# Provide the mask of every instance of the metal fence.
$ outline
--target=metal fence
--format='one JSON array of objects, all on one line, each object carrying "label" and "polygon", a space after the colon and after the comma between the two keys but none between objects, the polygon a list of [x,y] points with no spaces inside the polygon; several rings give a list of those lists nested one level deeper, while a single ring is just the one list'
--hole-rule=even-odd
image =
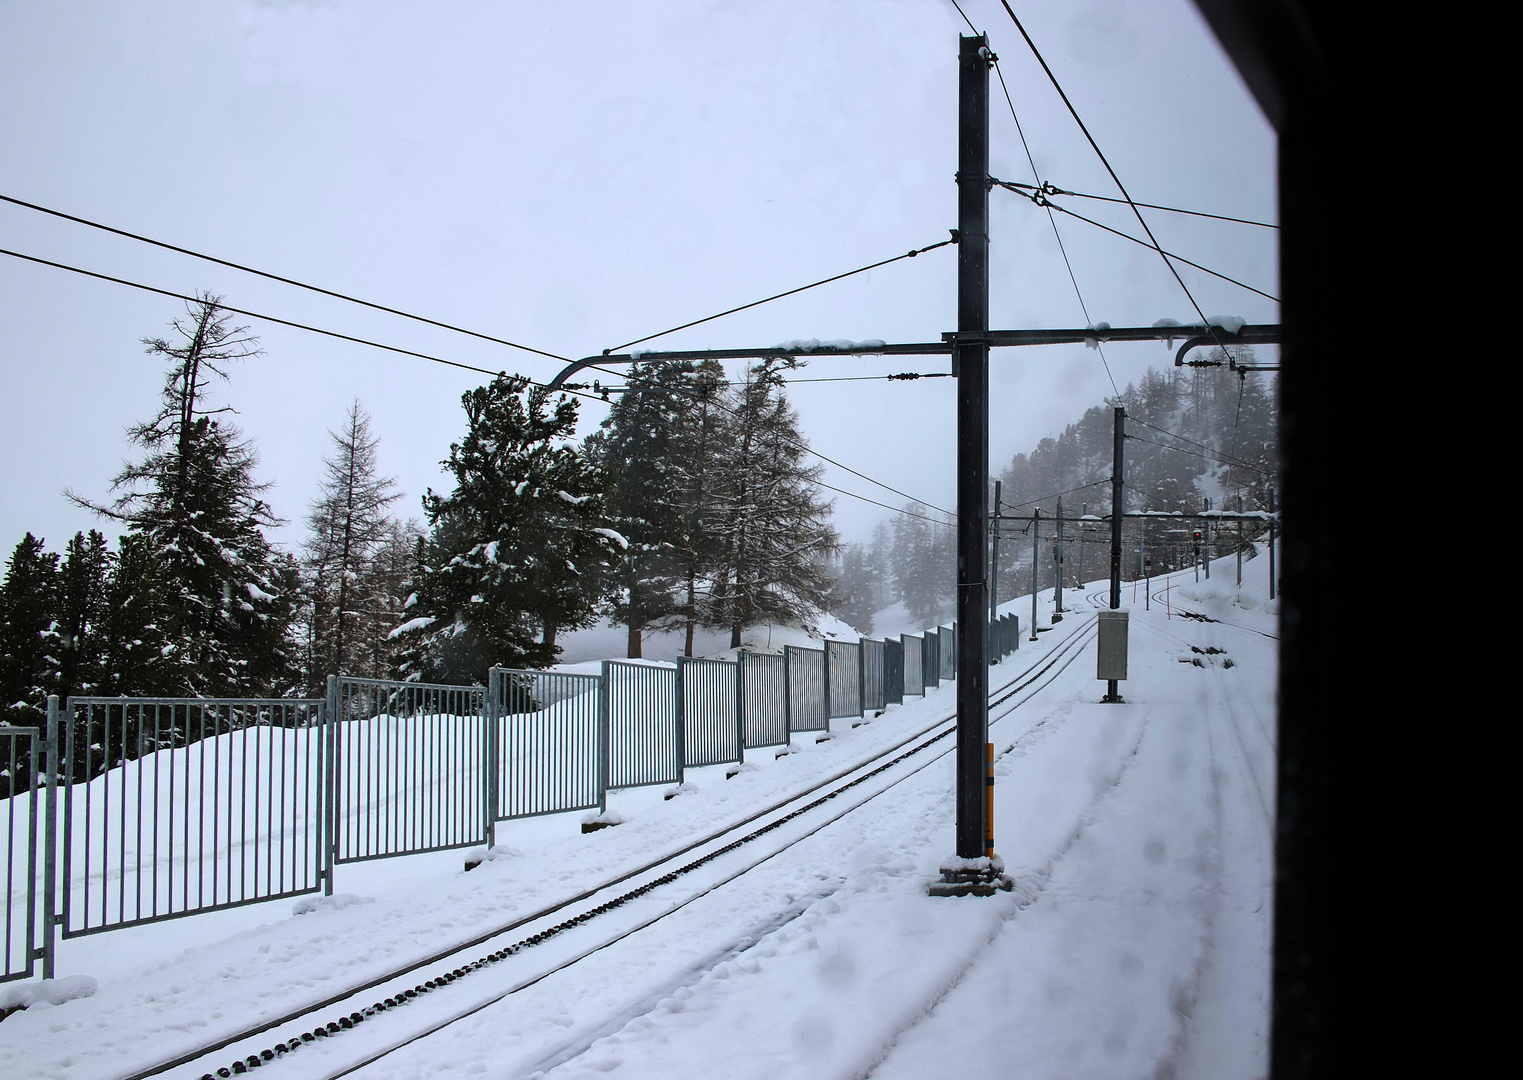
[{"label": "metal fence", "polygon": [[65,710],[61,766],[64,777],[90,777],[63,787],[61,930],[68,937],[316,891],[324,878],[323,701],[299,700],[72,697]]},{"label": "metal fence", "polygon": [[861,655],[863,712],[883,710],[888,705],[885,660],[886,645],[884,641],[863,639],[860,643]]},{"label": "metal fence", "polygon": [[925,639],[917,636],[901,635],[901,641],[903,656],[903,696],[913,695],[922,696],[926,693],[925,678]]},{"label": "metal fence", "polygon": [[6,888],[3,929],[3,950],[0,954],[0,982],[32,976],[37,957],[37,891],[38,815],[37,797],[41,786],[35,781],[41,771],[42,733],[33,728],[0,727],[0,802],[0,827],[5,828],[6,846],[4,871]]},{"label": "metal fence", "polygon": [[788,659],[785,654],[754,653],[742,651],[738,655],[744,745],[749,749],[788,744],[790,740]]},{"label": "metal fence", "polygon": [[828,718],[825,706],[826,679],[825,652],[821,650],[792,646],[785,646],[788,672],[791,730],[797,732],[828,731]]},{"label": "metal fence", "polygon": [[[620,681],[620,674],[590,675],[496,668],[489,672],[488,702],[494,721],[491,732],[493,769],[488,776],[494,820],[601,807],[605,782],[605,726],[603,720],[603,687]],[[643,693],[632,701],[637,712]],[[636,771],[639,766],[629,761],[627,768]]]},{"label": "metal fence", "polygon": [[956,649],[955,624],[951,628],[945,627],[939,627],[937,631],[939,639],[938,651],[939,665],[939,681],[949,681],[955,677]]},{"label": "metal fence", "polygon": [[[685,768],[741,761],[745,750],[786,744],[794,733],[827,731],[831,717],[855,716],[925,692],[953,673],[950,634],[939,629],[890,641],[824,642],[821,649],[787,646],[781,654],[740,651],[735,661],[683,658],[676,665],[605,660],[599,675],[492,668],[487,687],[436,685],[334,676],[325,699],[70,698],[62,707],[50,698],[48,731],[0,727],[0,827],[4,827],[6,891],[0,981],[51,973],[55,940],[333,888],[335,865],[490,842],[496,821],[603,807],[608,790],[681,781]],[[991,658],[1013,649],[1019,624],[1009,615],[990,624]]]},{"label": "metal fence", "polygon": [[327,726],[330,731],[335,810],[329,832],[335,864],[481,844],[489,838],[487,783],[490,727],[485,688],[339,677],[330,679]]},{"label": "metal fence", "polygon": [[826,640],[825,645],[828,698],[828,717],[833,718],[862,715],[862,703],[860,673],[859,648],[857,643]]},{"label": "metal fence", "polygon": [[684,766],[690,767],[741,761],[743,746],[739,712],[738,662],[684,657],[679,660],[684,732]]},{"label": "metal fence", "polygon": [[904,645],[902,640],[885,639],[883,643],[885,696],[886,704],[902,704],[905,693],[905,678]]}]

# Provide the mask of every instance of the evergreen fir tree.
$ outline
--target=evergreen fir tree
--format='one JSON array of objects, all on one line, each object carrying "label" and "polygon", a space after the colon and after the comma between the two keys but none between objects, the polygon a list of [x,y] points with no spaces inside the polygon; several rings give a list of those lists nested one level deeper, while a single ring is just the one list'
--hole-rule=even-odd
[{"label": "evergreen fir tree", "polygon": [[63,644],[56,618],[58,591],[58,554],[44,551],[43,541],[28,532],[12,551],[0,589],[0,723],[13,726],[41,727],[45,721],[46,696],[52,692]]},{"label": "evergreen fir tree", "polygon": [[631,389],[614,403],[600,430],[588,440],[588,452],[601,468],[607,485],[605,508],[610,524],[629,544],[614,560],[610,575],[614,586],[611,608],[612,620],[628,629],[627,656],[641,657],[642,630],[674,620],[683,608],[680,592],[695,554],[703,550],[701,513],[695,513],[694,488],[700,489],[710,463],[705,460],[704,402],[713,379],[712,366],[688,362],[635,363],[625,379]]},{"label": "evergreen fir tree", "polygon": [[89,534],[78,533],[69,541],[58,576],[57,615],[60,651],[53,691],[63,700],[74,694],[100,694],[107,677],[103,666],[104,626],[108,617],[107,595],[113,563],[105,538],[99,531],[91,530]]},{"label": "evergreen fir tree", "polygon": [[407,676],[432,681],[484,681],[491,666],[544,667],[557,657],[556,631],[590,624],[595,616],[604,566],[624,541],[602,523],[603,480],[582,449],[569,441],[578,420],[575,400],[562,394],[551,404],[550,392],[521,376],[499,375],[492,383],[463,395],[469,430],[444,463],[456,480],[455,491],[444,497],[429,490],[423,501],[431,532],[414,602],[397,634],[408,650]]},{"label": "evergreen fir tree", "polygon": [[371,570],[378,548],[392,536],[393,524],[386,509],[400,497],[393,478],[380,476],[377,459],[378,438],[370,431],[369,418],[356,399],[350,406],[342,429],[329,432],[334,448],[324,462],[325,476],[307,517],[309,534],[302,563],[310,605],[308,692],[321,693],[327,674],[347,674],[376,678],[382,671],[371,666],[374,649],[367,646],[378,636],[372,623],[379,614],[377,600],[369,591],[374,582]]},{"label": "evergreen fir tree", "polygon": [[162,609],[148,614],[154,633],[164,636],[167,664],[155,665],[162,676],[175,671],[179,682],[171,690],[181,694],[230,695],[268,694],[286,686],[292,674],[287,635],[295,601],[275,581],[278,561],[262,530],[279,523],[261,496],[267,486],[253,479],[258,456],[236,427],[221,417],[232,408],[207,406],[209,383],[226,377],[229,363],[257,355],[257,341],[208,295],[187,306],[187,315],[172,322],[176,337],[144,339],[149,353],[169,361],[158,412],[151,420],[129,427],[128,437],[145,451],[141,461],[125,466],[112,483],[119,496],[109,507],[72,496],[76,502],[122,522],[149,545],[149,557],[159,560],[165,570]]},{"label": "evergreen fir tree", "polygon": [[840,544],[828,520],[830,504],[820,497],[816,483],[823,467],[805,465],[803,440],[783,389],[783,373],[799,366],[795,359],[768,358],[752,366],[725,427],[724,468],[714,497],[714,531],[721,546],[709,623],[731,627],[731,648],[740,647],[743,628],[765,620],[804,621],[832,605],[833,581],[825,566]]}]

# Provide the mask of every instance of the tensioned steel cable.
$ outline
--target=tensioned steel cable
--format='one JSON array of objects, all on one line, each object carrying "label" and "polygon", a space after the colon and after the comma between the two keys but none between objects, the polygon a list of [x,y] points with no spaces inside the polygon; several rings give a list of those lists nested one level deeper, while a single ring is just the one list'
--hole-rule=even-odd
[{"label": "tensioned steel cable", "polygon": [[[230,313],[456,368],[492,377],[505,373],[375,341],[217,302],[217,307]],[[201,298],[6,249],[0,249],[0,254],[92,278],[191,303],[199,302]],[[917,502],[921,501],[814,451],[805,444],[798,443],[803,450],[876,485]],[[529,385],[554,390],[584,399],[606,403],[599,394],[553,386],[527,378]],[[849,491],[821,484],[843,495],[902,513],[906,512]]]},{"label": "tensioned steel cable", "polygon": [[[818,458],[874,485],[899,496],[921,504],[949,515],[950,511],[918,498],[866,475],[815,450],[804,443],[782,438],[784,444]],[[642,381],[649,382],[652,380],[628,380],[628,373],[623,373],[598,365],[591,365],[589,369],[624,378],[638,386]],[[717,408],[733,416],[738,415],[735,409],[716,399],[711,403]],[[859,496],[852,496],[870,502],[874,502]],[[902,514],[906,511],[894,511]],[[881,506],[886,504],[874,503]]]},{"label": "tensioned steel cable", "polygon": [[1219,345],[1225,346],[1217,332],[1210,325],[1203,311],[1167,254],[1158,243],[1136,203],[1105,156],[1027,31],[1006,0],[999,1],[1015,25],[1088,142],[1134,213],[1150,241],[1186,295],[1201,321]]},{"label": "tensioned steel cable", "polygon": [[1093,226],[1177,260],[1198,270],[1278,303],[1279,298],[1253,286],[1194,262],[1176,253],[1159,249],[1156,245],[1094,220],[1051,201],[1040,188],[1031,193],[1017,189],[1027,186],[1005,181],[993,180],[995,185],[1023,196],[1049,211],[1056,210]]},{"label": "tensioned steel cable", "polygon": [[[1026,139],[1001,69],[996,58],[994,66],[1034,177],[1041,184],[1042,180]],[[1088,311],[1054,217],[1049,208],[1048,217],[1074,290],[1078,299],[1087,325],[1093,325],[1094,321]],[[1097,339],[1095,344],[1108,378],[1112,385],[1114,393],[1119,397],[1121,393],[1110,368],[1101,343]]]},{"label": "tensioned steel cable", "polygon": [[916,257],[920,254],[957,243],[955,234],[951,239],[917,249],[805,285],[652,334],[603,350],[603,355],[608,355],[622,349],[745,310],[779,299],[899,261]]},{"label": "tensioned steel cable", "polygon": [[1226,465],[1230,468],[1242,468],[1265,475],[1272,475],[1269,471],[1252,465],[1211,455],[1204,454],[1181,447],[1175,446],[1136,436],[1126,435],[1126,439],[1147,444],[1220,464]]},{"label": "tensioned steel cable", "polygon": [[563,362],[571,362],[571,358],[458,326],[369,301],[217,257],[19,199],[0,193],[1,201],[191,257],[404,318]]},{"label": "tensioned steel cable", "polygon": [[[1261,221],[1143,202],[1139,201],[1136,206],[1185,215],[1194,216],[1279,230],[1279,225]],[[1072,191],[1060,188],[1048,181],[1035,185],[1016,184],[1017,187],[1028,187],[1049,196],[1056,195],[1108,202],[1125,205],[1127,200]]]},{"label": "tensioned steel cable", "polygon": [[[1148,428],[1156,432],[1190,444],[1217,456],[1223,456],[1221,452],[1208,445],[1159,427],[1132,415],[1128,414],[1124,419],[1130,423],[1135,423]],[[1245,460],[1226,455],[1226,463],[1233,463],[1248,467],[1253,467]]]}]

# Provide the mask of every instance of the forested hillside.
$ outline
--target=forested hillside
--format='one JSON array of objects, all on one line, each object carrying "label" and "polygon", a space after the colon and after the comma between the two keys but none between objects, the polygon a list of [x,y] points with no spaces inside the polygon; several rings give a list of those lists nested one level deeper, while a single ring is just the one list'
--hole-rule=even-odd
[{"label": "forested hillside", "polygon": [[[1124,512],[1190,513],[1210,508],[1257,510],[1268,509],[1277,461],[1276,382],[1255,372],[1232,371],[1223,350],[1215,349],[1205,358],[1222,366],[1151,370],[1117,397],[1087,409],[1078,420],[997,470],[1002,511],[1007,518],[1000,531],[1000,600],[1030,592],[1033,545],[1030,530],[1034,511],[1047,520],[1057,515],[1060,499],[1064,518],[1092,515],[1096,521],[1068,529],[1063,548],[1064,583],[1071,585],[1106,575],[1109,531],[1097,520],[1110,514],[1114,407],[1125,409]],[[911,616],[926,620],[950,618],[955,581],[952,523],[920,504],[910,504],[868,543],[845,546],[840,567],[842,600],[835,612],[864,632],[871,632],[871,614],[899,601]],[[1195,542],[1187,526],[1150,522],[1146,546],[1155,573],[1189,563]],[[1128,580],[1142,563],[1142,524],[1127,522],[1123,574]],[[1044,555],[1038,583],[1045,589],[1053,583],[1053,527],[1044,521],[1037,525]],[[1237,533],[1208,529],[1202,540],[1216,554],[1227,553]],[[1233,359],[1242,364],[1255,363],[1251,346],[1234,347]]]}]

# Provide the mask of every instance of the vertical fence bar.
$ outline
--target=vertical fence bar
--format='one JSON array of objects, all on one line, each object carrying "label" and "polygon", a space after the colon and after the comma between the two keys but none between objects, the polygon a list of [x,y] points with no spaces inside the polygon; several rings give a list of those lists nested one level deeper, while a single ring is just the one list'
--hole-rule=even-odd
[{"label": "vertical fence bar", "polygon": [[785,744],[791,748],[791,736],[793,731],[792,710],[792,682],[790,672],[790,654],[786,647],[782,655],[782,692],[783,724]]},{"label": "vertical fence bar", "polygon": [[746,698],[745,691],[746,658],[748,654],[742,650],[738,650],[736,657],[735,697],[736,713],[735,717],[737,757],[738,761],[744,763],[744,753],[746,748],[745,711]]},{"label": "vertical fence bar", "polygon": [[338,852],[338,816],[340,812],[338,758],[339,693],[337,676],[330,675],[327,680],[327,693],[321,713],[321,735],[319,740],[321,788],[320,837],[320,874],[323,880],[324,895],[333,895],[334,875]]},{"label": "vertical fence bar", "polygon": [[680,657],[677,663],[674,686],[675,700],[675,735],[677,751],[678,777],[679,785],[685,782],[685,773],[688,756],[686,741],[685,694],[684,688],[685,668]]},{"label": "vertical fence bar", "polygon": [[[46,770],[46,788],[44,838],[42,977],[49,980],[55,977],[58,924],[58,899],[59,879],[57,863],[58,841],[57,816],[57,795],[60,767],[60,720],[59,699],[55,694],[48,697],[47,727],[45,736]],[[64,830],[65,841],[69,840],[69,832]],[[72,720],[72,706],[68,712]]]},{"label": "vertical fence bar", "polygon": [[501,670],[494,667],[489,672],[487,693],[484,711],[487,724],[483,749],[483,770],[486,787],[483,810],[484,816],[484,831],[488,848],[495,846],[495,829],[500,803],[500,720]]}]

